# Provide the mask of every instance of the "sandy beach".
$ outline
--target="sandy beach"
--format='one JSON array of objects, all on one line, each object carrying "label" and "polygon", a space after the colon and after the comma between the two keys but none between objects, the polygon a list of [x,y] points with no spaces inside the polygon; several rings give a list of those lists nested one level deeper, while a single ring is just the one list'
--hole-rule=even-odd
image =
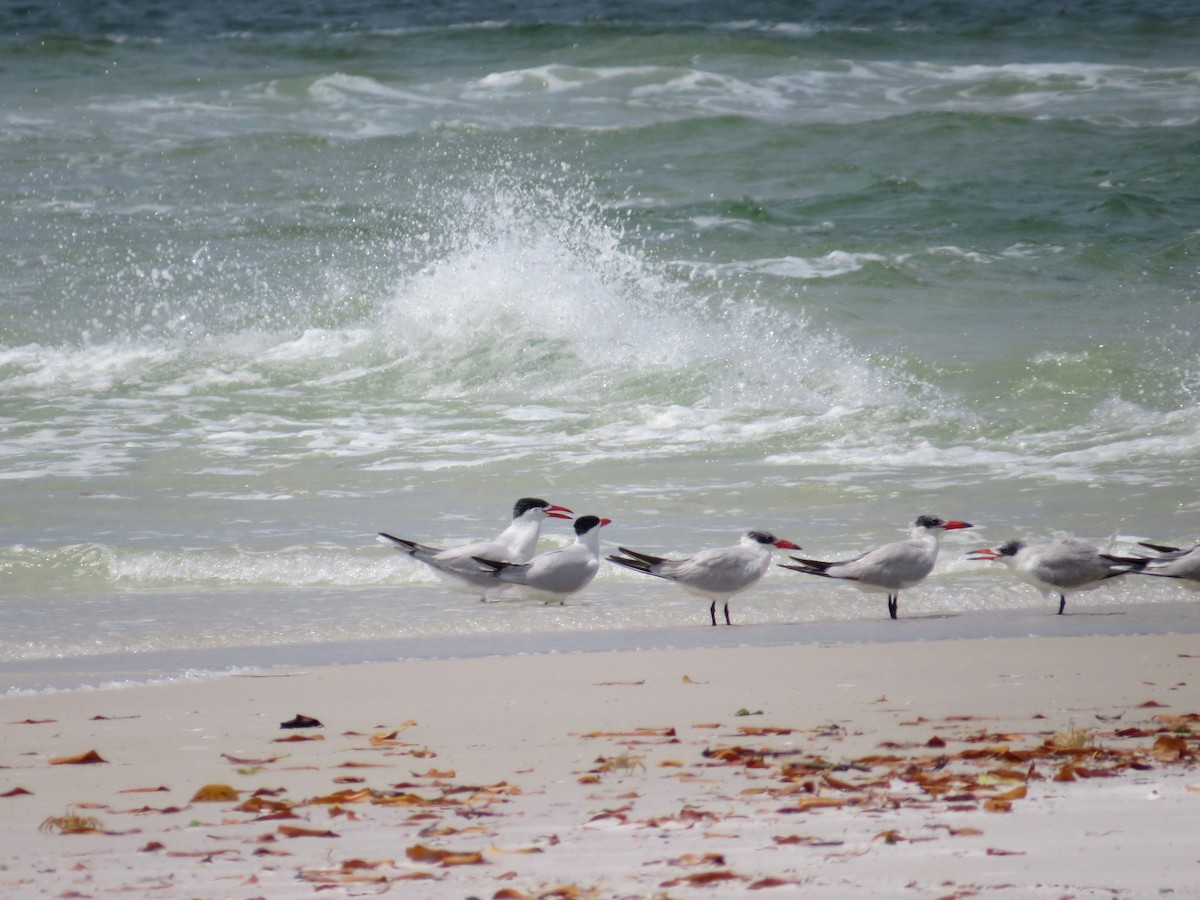
[{"label": "sandy beach", "polygon": [[[317,669],[286,669],[185,684],[39,694],[0,699],[1,888],[5,897],[105,897],[274,898],[376,895],[497,898],[809,896],[848,897],[1200,897],[1200,771],[1200,636],[1151,635],[621,652],[382,663]],[[321,726],[281,728],[299,715],[319,720]]]}]

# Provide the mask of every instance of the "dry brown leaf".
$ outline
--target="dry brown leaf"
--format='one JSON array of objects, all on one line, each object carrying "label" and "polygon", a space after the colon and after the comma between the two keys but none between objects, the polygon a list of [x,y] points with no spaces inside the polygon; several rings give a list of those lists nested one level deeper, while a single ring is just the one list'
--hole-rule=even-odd
[{"label": "dry brown leaf", "polygon": [[413,773],[414,777],[423,778],[428,778],[440,780],[452,779],[456,777],[456,770],[439,770],[431,768],[424,773]]},{"label": "dry brown leaf", "polygon": [[208,784],[197,790],[193,797],[191,802],[236,802],[238,798],[238,793],[232,786],[223,784]]},{"label": "dry brown leaf", "polygon": [[1187,742],[1184,738],[1178,735],[1160,735],[1155,741],[1150,751],[1152,756],[1156,759],[1163,762],[1170,762],[1177,761],[1190,755]]},{"label": "dry brown leaf", "polygon": [[990,800],[1007,801],[1022,799],[1026,797],[1028,788],[1022,784],[1008,791],[994,795]]},{"label": "dry brown leaf", "polygon": [[320,733],[311,735],[303,734],[296,734],[281,738],[273,739],[272,743],[290,743],[312,741],[325,741],[325,735]]},{"label": "dry brown leaf", "polygon": [[251,797],[234,809],[238,811],[258,814],[265,813],[281,813],[289,811],[293,808],[293,804],[283,801],[272,800],[262,796],[256,795]]},{"label": "dry brown leaf", "polygon": [[508,849],[504,848],[500,848],[493,844],[488,848],[494,853],[504,855],[527,855],[540,854],[544,852],[542,848],[538,846],[521,847]]},{"label": "dry brown leaf", "polygon": [[433,801],[409,792],[399,792],[397,793],[371,797],[371,805],[390,806],[426,806],[435,804],[440,801]]},{"label": "dry brown leaf", "polygon": [[6,798],[27,795],[32,796],[32,792],[20,787],[15,787],[10,790],[0,795],[0,798]]},{"label": "dry brown leaf", "polygon": [[63,757],[54,757],[49,760],[49,765],[81,765],[90,764],[107,763],[108,761],[101,757],[95,749],[83,753],[75,756]]},{"label": "dry brown leaf", "polygon": [[744,879],[728,869],[710,872],[694,873],[662,883],[661,887],[672,887],[681,885],[696,886],[703,886],[717,883]]},{"label": "dry brown leaf", "polygon": [[414,746],[409,742],[403,741],[398,739],[399,730],[394,730],[389,733],[378,733],[371,736],[368,742],[374,747],[401,747]]},{"label": "dry brown leaf", "polygon": [[806,797],[796,801],[790,806],[779,809],[778,812],[782,814],[790,814],[807,812],[814,809],[835,808],[841,808],[849,805],[852,801],[845,799],[840,799],[821,797]]},{"label": "dry brown leaf", "polygon": [[156,787],[147,787],[127,789],[120,791],[120,793],[142,793],[165,792],[169,792],[170,788],[161,785]]},{"label": "dry brown leaf", "polygon": [[300,837],[339,837],[338,833],[328,830],[311,829],[292,826],[282,825],[277,827],[277,833],[285,837],[293,838]]},{"label": "dry brown leaf", "polygon": [[425,845],[417,844],[406,849],[406,855],[412,862],[436,864],[445,867],[464,865],[483,865],[485,861],[481,851],[455,851],[432,848]]},{"label": "dry brown leaf", "polygon": [[753,882],[748,886],[748,890],[761,890],[797,884],[799,882],[785,880],[774,877],[764,877]]},{"label": "dry brown leaf", "polygon": [[1020,856],[1025,855],[1025,851],[1010,851],[997,848],[992,848],[988,847],[986,851],[986,855],[991,856]]},{"label": "dry brown leaf", "polygon": [[9,724],[17,724],[32,725],[53,723],[57,721],[53,719],[36,719],[28,718],[24,720],[10,722]]},{"label": "dry brown leaf", "polygon": [[170,815],[176,814],[183,811],[186,807],[182,807],[170,806],[162,808],[158,808],[147,806],[126,810],[113,810],[114,813],[123,814],[135,814],[139,815],[151,813]]},{"label": "dry brown leaf", "polygon": [[356,790],[346,789],[327,795],[312,798],[308,803],[323,805],[338,805],[344,803],[350,803],[361,802],[371,798],[373,793],[370,788],[361,788]]},{"label": "dry brown leaf", "polygon": [[587,738],[638,738],[661,737],[672,738],[676,737],[676,730],[672,727],[659,728],[651,727],[635,728],[631,731],[593,731],[580,736]]}]

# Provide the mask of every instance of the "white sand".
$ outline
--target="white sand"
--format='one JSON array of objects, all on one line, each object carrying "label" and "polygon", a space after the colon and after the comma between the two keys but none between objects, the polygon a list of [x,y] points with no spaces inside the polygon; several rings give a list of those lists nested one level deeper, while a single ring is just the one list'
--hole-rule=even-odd
[{"label": "white sand", "polygon": [[[376,664],[273,673],[172,686],[0,698],[1,895],[8,897],[346,898],[387,892],[416,897],[1100,897],[1200,896],[1200,720],[1200,635],[1167,635],[598,653]],[[208,783],[232,786],[239,799],[194,803],[194,793]],[[324,728],[284,730],[278,726],[299,712],[322,720]],[[106,763],[51,764],[94,749]],[[296,734],[324,739],[280,743]]]}]

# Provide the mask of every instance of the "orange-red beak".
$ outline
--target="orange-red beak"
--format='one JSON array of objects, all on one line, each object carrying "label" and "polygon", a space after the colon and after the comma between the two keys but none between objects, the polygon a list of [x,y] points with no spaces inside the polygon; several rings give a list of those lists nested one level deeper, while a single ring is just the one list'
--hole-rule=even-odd
[{"label": "orange-red beak", "polygon": [[545,513],[549,517],[564,519],[572,519],[573,511],[565,507],[555,505],[551,505],[545,509]]},{"label": "orange-red beak", "polygon": [[973,525],[967,522],[958,520],[953,520],[945,522],[944,530],[954,530],[971,528]]},{"label": "orange-red beak", "polygon": [[968,558],[974,561],[994,561],[1000,558],[1000,554],[993,549],[989,548],[983,548],[968,552]]}]

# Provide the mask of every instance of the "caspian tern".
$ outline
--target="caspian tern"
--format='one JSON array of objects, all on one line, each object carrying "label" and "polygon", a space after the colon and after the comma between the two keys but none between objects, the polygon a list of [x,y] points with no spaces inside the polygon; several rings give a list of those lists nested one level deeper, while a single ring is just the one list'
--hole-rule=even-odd
[{"label": "caspian tern", "polygon": [[474,560],[484,568],[486,578],[490,578],[494,586],[512,586],[525,597],[563,604],[567,597],[580,591],[592,581],[599,569],[599,529],[612,521],[589,514],[575,519],[576,540],[566,547],[539,554],[527,563],[518,564],[477,556]]},{"label": "caspian tern", "polygon": [[889,615],[893,619],[898,618],[898,597],[901,590],[909,588],[924,580],[932,571],[936,561],[941,533],[947,531],[974,527],[969,523],[956,520],[946,521],[935,516],[923,515],[914,520],[909,539],[883,545],[854,558],[840,561],[826,561],[792,557],[798,566],[784,564],[782,567],[808,574],[849,581],[862,592],[887,594]]},{"label": "caspian tern", "polygon": [[476,542],[450,549],[441,549],[381,532],[377,539],[429,566],[448,587],[458,592],[476,595],[487,601],[489,591],[498,587],[489,570],[480,567],[474,558],[480,556],[504,562],[523,563],[531,559],[538,543],[542,521],[547,518],[571,519],[571,510],[537,498],[522,498],[514,505],[512,523],[493,540]]},{"label": "caspian tern", "polygon": [[1058,615],[1064,614],[1067,595],[1097,588],[1109,579],[1123,575],[1140,567],[1143,563],[1136,559],[1109,555],[1086,543],[1073,539],[1058,539],[1051,541],[1032,544],[1022,540],[1011,540],[994,549],[987,548],[971,551],[967,558],[982,561],[997,561],[1006,565],[1018,579],[1041,590],[1051,596],[1059,595]]},{"label": "caspian tern", "polygon": [[770,565],[772,548],[800,550],[799,546],[766,532],[750,531],[745,534],[736,546],[706,549],[683,559],[667,559],[620,547],[620,552],[626,556],[610,555],[607,560],[630,569],[659,577],[676,583],[686,592],[711,599],[710,614],[713,627],[717,625],[716,610],[718,602],[723,601],[726,625],[730,625],[729,601],[732,596],[750,588],[762,578]]},{"label": "caspian tern", "polygon": [[1144,557],[1146,567],[1136,572],[1140,574],[1170,578],[1179,580],[1187,587],[1194,590],[1200,590],[1200,543],[1186,549],[1143,542],[1139,545],[1157,551],[1162,555],[1155,557]]}]

